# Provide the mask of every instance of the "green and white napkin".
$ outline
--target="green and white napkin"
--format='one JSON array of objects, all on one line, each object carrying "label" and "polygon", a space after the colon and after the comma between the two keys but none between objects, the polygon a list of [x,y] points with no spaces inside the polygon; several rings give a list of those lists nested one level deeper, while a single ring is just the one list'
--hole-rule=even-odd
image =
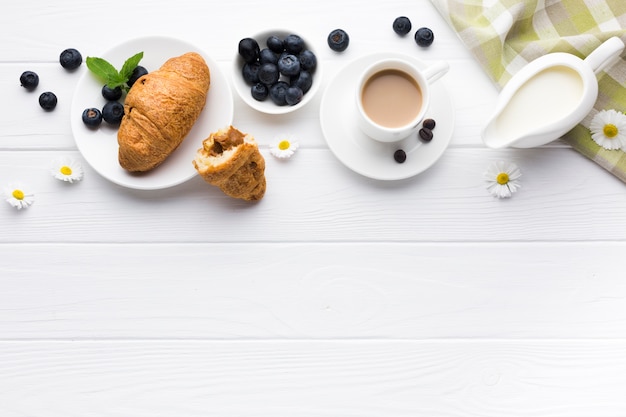
[{"label": "green and white napkin", "polygon": [[[472,53],[498,88],[502,88],[511,77],[523,66],[534,59],[551,52],[569,52],[583,59],[607,39],[618,35],[626,44],[626,0],[431,0],[435,6],[456,32],[461,40]],[[588,128],[592,118],[600,110],[611,109],[626,113],[626,60],[623,55],[598,75],[599,85],[599,96],[593,110],[582,122],[561,138],[576,150],[626,182],[626,149],[616,150],[606,150],[593,142]]]}]

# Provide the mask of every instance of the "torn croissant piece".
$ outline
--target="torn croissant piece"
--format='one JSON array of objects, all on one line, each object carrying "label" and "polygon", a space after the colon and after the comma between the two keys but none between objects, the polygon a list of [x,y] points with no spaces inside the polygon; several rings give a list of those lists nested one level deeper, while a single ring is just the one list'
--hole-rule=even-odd
[{"label": "torn croissant piece", "polygon": [[243,133],[232,126],[210,134],[203,142],[203,147],[197,151],[193,164],[200,175],[205,181],[220,188],[226,194],[231,197],[252,201],[260,200],[264,196],[266,188],[265,167],[265,161],[258,148],[256,141],[251,135]]},{"label": "torn croissant piece", "polygon": [[176,150],[190,131],[204,108],[210,86],[210,71],[202,56],[194,52],[189,52],[179,56],[168,59],[159,69],[141,77],[131,88],[125,100],[125,112],[118,131],[119,152],[118,157],[120,165],[125,169],[132,172],[142,172],[151,170],[159,165]]}]

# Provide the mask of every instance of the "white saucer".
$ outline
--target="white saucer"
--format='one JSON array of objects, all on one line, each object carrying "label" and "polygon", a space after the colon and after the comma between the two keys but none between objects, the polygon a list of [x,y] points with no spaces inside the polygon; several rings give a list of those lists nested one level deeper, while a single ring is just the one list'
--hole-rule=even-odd
[{"label": "white saucer", "polygon": [[[416,134],[397,143],[392,144],[379,142],[364,134],[356,125],[355,89],[358,76],[369,65],[382,58],[402,58],[413,62],[420,67],[426,67],[425,63],[412,57],[393,53],[377,53],[359,58],[347,65],[327,86],[321,101],[320,120],[323,133],[328,145],[337,158],[350,169],[364,176],[379,180],[397,180],[404,179],[417,175],[432,166],[443,154],[450,142],[454,128],[454,108],[447,90],[441,80],[436,81],[432,86],[431,104],[425,118],[433,118],[436,122],[436,126],[433,130],[434,138],[429,142],[423,142]],[[405,163],[399,163],[394,160],[394,152],[398,149],[403,149],[407,155]]]},{"label": "white saucer", "polygon": [[77,147],[89,165],[101,175],[114,183],[131,189],[153,190],[171,187],[183,183],[198,174],[192,163],[198,148],[202,147],[202,141],[211,133],[232,123],[234,110],[232,93],[227,79],[218,66],[217,62],[196,46],[187,42],[172,38],[155,36],[130,40],[114,47],[100,56],[119,69],[126,59],[143,50],[144,56],[139,65],[145,66],[149,71],[157,70],[167,59],[192,51],[198,52],[204,57],[211,72],[211,84],[204,110],[183,142],[161,165],[151,171],[139,174],[130,173],[119,165],[118,156],[117,128],[107,126],[105,121],[98,129],[90,129],[83,124],[81,116],[84,109],[90,107],[102,108],[105,101],[101,94],[103,82],[85,68],[76,88],[71,107],[71,125]]}]

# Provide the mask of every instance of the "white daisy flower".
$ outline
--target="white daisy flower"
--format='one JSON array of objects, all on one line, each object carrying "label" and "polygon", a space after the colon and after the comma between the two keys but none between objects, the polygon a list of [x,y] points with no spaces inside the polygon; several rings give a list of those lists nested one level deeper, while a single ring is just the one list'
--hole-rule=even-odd
[{"label": "white daisy flower", "polygon": [[521,176],[521,172],[516,164],[499,161],[490,165],[484,175],[485,179],[488,183],[487,188],[492,195],[499,198],[506,198],[511,197],[512,193],[516,192],[521,186],[519,179]]},{"label": "white daisy flower", "polygon": [[82,167],[80,163],[76,161],[69,158],[63,158],[53,163],[51,170],[51,174],[58,180],[65,181],[71,183],[82,180],[84,172]]},{"label": "white daisy flower", "polygon": [[274,156],[281,159],[290,158],[295,152],[298,148],[299,144],[291,138],[290,136],[277,138],[270,146],[270,153]]},{"label": "white daisy flower", "polygon": [[34,194],[30,193],[20,184],[11,184],[3,190],[3,196],[8,203],[19,210],[27,208],[34,203]]},{"label": "white daisy flower", "polygon": [[604,148],[609,150],[626,149],[626,115],[613,109],[602,110],[595,115],[592,120],[589,128],[592,138],[596,143]]}]

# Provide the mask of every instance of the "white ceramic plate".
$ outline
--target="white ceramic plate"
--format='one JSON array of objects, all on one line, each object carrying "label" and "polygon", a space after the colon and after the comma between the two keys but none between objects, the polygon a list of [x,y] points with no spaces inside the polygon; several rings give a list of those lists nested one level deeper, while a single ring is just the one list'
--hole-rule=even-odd
[{"label": "white ceramic plate", "polygon": [[[442,80],[436,81],[432,86],[431,104],[425,118],[433,118],[437,123],[433,131],[434,137],[430,142],[423,142],[415,135],[393,144],[379,142],[364,134],[356,125],[356,113],[355,92],[357,80],[360,74],[366,67],[383,58],[401,58],[412,61],[420,67],[425,67],[426,64],[412,57],[393,53],[377,53],[358,58],[344,67],[333,80],[329,82],[321,101],[320,120],[323,133],[328,145],[337,158],[349,168],[364,176],[379,180],[397,180],[404,179],[417,175],[432,166],[443,154],[450,142],[454,127],[454,109],[449,95]],[[393,156],[396,149],[403,149],[408,156],[403,164],[395,161]]]},{"label": "white ceramic plate", "polygon": [[282,39],[291,34],[295,34],[302,37],[305,43],[305,48],[310,50],[318,57],[317,66],[313,74],[313,83],[309,91],[303,97],[300,103],[293,105],[277,106],[269,97],[263,101],[258,101],[251,96],[251,86],[244,81],[242,73],[244,61],[235,49],[235,57],[233,61],[233,84],[238,94],[245,103],[256,110],[268,114],[284,114],[292,112],[301,108],[307,104],[315,95],[321,83],[322,72],[322,68],[319,55],[310,42],[302,35],[294,31],[279,29],[274,29],[246,36],[254,39],[258,42],[260,49],[267,48],[266,41],[271,35],[275,35]]},{"label": "white ceramic plate", "polygon": [[215,61],[196,46],[181,40],[164,37],[147,37],[131,40],[117,46],[100,56],[119,69],[127,58],[142,51],[144,55],[140,64],[150,71],[157,70],[167,59],[189,52],[199,52],[206,61],[211,73],[211,83],[205,107],[189,134],[175,152],[158,167],[146,173],[131,173],[123,169],[118,162],[117,128],[104,123],[97,129],[89,129],[82,121],[82,113],[85,108],[96,107],[101,109],[105,102],[101,94],[103,83],[83,65],[83,73],[76,87],[71,108],[71,126],[76,144],[86,161],[102,176],[119,185],[134,189],[150,190],[168,188],[187,181],[197,174],[192,162],[198,149],[202,146],[202,141],[212,132],[232,124],[234,110],[232,93],[227,78],[223,75]]}]

